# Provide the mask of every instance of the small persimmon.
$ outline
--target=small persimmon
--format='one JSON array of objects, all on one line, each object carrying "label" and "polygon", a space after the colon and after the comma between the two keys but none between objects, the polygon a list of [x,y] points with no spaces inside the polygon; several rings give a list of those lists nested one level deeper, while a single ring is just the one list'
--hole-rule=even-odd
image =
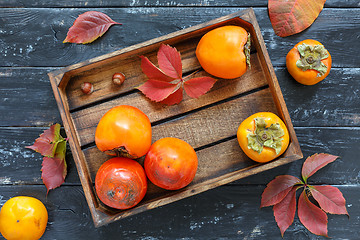
[{"label": "small persimmon", "polygon": [[0,213],[0,231],[4,238],[8,240],[36,240],[41,238],[45,231],[47,225],[48,219],[48,213],[46,208],[43,203],[39,200],[33,197],[25,196],[19,196],[8,199],[2,207]]},{"label": "small persimmon", "polygon": [[238,128],[237,132],[237,136],[238,142],[241,148],[248,157],[257,162],[267,162],[272,160],[284,153],[287,148],[289,144],[289,134],[287,128],[285,124],[278,116],[273,113],[269,112],[260,112],[252,115],[247,118],[242,122]]},{"label": "small persimmon", "polygon": [[230,25],[228,26],[223,26],[212,30],[206,33],[200,40],[196,49],[196,55],[200,64],[205,71],[217,77],[227,79],[231,79],[239,77],[245,73],[247,69],[247,65],[250,65],[250,35],[243,27]]},{"label": "small persimmon", "polygon": [[327,77],[330,71],[332,62],[331,55],[320,42],[312,39],[306,39],[296,44],[289,52],[286,57],[286,64],[288,71],[296,81],[302,84],[307,85],[313,85],[321,81]]}]

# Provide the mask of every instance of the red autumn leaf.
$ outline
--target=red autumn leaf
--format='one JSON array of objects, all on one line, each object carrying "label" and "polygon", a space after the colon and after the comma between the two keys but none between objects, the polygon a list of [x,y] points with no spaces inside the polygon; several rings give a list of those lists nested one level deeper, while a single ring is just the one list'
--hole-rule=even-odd
[{"label": "red autumn leaf", "polygon": [[303,165],[302,170],[302,177],[306,184],[307,180],[307,179],[320,169],[327,165],[328,164],[336,160],[339,157],[333,155],[322,153],[318,153],[320,154],[315,154],[307,158]]},{"label": "red autumn leaf", "polygon": [[47,193],[50,190],[60,186],[64,181],[67,174],[67,165],[65,160],[66,146],[66,142],[64,141],[58,144],[55,155],[52,158],[46,157],[43,158],[42,169],[41,168],[42,174],[42,178],[45,185],[47,189]]},{"label": "red autumn leaf", "polygon": [[282,201],[291,190],[295,184],[302,184],[301,180],[293,176],[289,175],[281,175],[279,176],[278,176],[268,184],[264,191],[262,195],[261,202],[261,206],[259,207],[265,207],[277,204]]},{"label": "red autumn leaf", "polygon": [[155,79],[161,81],[171,82],[171,81],[175,80],[174,78],[170,77],[164,73],[161,69],[157,68],[154,64],[149,61],[149,59],[143,56],[139,56],[141,57],[141,67],[144,74],[150,79]]},{"label": "red autumn leaf", "polygon": [[210,90],[216,80],[210,77],[203,77],[186,80],[182,79],[182,66],[180,53],[174,48],[168,45],[161,44],[157,55],[159,68],[149,61],[147,57],[141,56],[141,69],[148,78],[147,82],[138,87],[140,91],[153,101],[160,102],[164,104],[171,105],[180,103],[183,97],[183,87],[188,95],[193,98],[198,98]]},{"label": "red autumn leaf", "polygon": [[72,27],[68,30],[67,36],[63,42],[64,43],[68,42],[73,43],[79,43],[86,44],[92,42],[103,35],[112,25],[117,24],[121,24],[114,21],[108,16],[102,12],[94,11],[89,11],[80,15],[74,22]]},{"label": "red autumn leaf", "polygon": [[165,74],[175,79],[181,79],[182,77],[182,66],[180,53],[174,48],[167,45],[162,44],[159,50],[157,55],[159,67]]},{"label": "red autumn leaf", "polygon": [[289,36],[300,32],[304,30],[310,26],[316,19],[323,8],[324,4],[327,0],[269,0],[268,3],[269,16],[274,30],[277,35],[281,37]]},{"label": "red autumn leaf", "polygon": [[138,87],[139,90],[144,94],[151,100],[157,102],[163,101],[165,99],[179,88],[179,84],[174,84],[167,82],[156,80],[150,79]]},{"label": "red autumn leaf", "polygon": [[26,146],[26,148],[31,149],[39,153],[44,156],[50,157],[54,156],[57,145],[59,142],[65,140],[61,137],[60,132],[60,124],[55,124],[50,127],[50,128],[46,130],[36,139],[34,144],[30,146]]},{"label": "red autumn leaf", "polygon": [[201,96],[207,92],[212,88],[216,81],[214,78],[208,77],[200,77],[196,78],[193,78],[184,82],[184,89],[187,94],[188,95],[192,98],[197,98]]},{"label": "red autumn leaf", "polygon": [[167,98],[160,102],[167,105],[172,105],[180,103],[183,97],[183,90],[180,86],[179,89],[174,92],[175,93],[170,94]]},{"label": "red autumn leaf", "polygon": [[275,204],[273,208],[275,219],[279,228],[281,232],[282,237],[283,235],[286,230],[293,222],[295,216],[296,208],[296,190],[299,188],[295,185],[280,203]]},{"label": "red autumn leaf", "polygon": [[328,213],[335,214],[348,214],[345,203],[347,203],[346,202],[342,194],[338,188],[332,186],[326,185],[324,186],[309,186],[311,193],[314,198],[319,204],[322,210]]},{"label": "red autumn leaf", "polygon": [[327,230],[327,216],[325,212],[311,202],[306,194],[305,188],[299,198],[298,207],[298,215],[299,219],[304,226],[311,232],[317,235],[328,237]]}]

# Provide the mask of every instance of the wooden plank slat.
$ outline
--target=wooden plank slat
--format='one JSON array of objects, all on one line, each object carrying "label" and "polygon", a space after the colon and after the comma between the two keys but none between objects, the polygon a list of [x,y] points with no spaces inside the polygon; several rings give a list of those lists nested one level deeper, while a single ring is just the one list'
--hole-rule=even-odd
[{"label": "wooden plank slat", "polygon": [[[330,164],[312,176],[309,181],[316,184],[339,184],[346,185],[357,184],[359,180],[358,175],[360,171],[360,162],[356,152],[352,150],[360,144],[359,127],[340,127],[336,128],[326,127],[303,127],[299,128],[295,128],[297,135],[304,157],[303,159],[274,169],[267,170],[266,173],[261,173],[254,176],[250,176],[238,181],[233,184],[249,185],[260,184],[264,185],[271,181],[275,175],[288,174],[300,177],[300,170],[305,159],[313,154],[323,152],[341,156],[334,163]],[[42,156],[24,147],[28,145],[31,145],[34,141],[45,128],[36,128],[18,127],[16,128],[0,128],[0,134],[2,138],[0,141],[0,164],[2,171],[0,177],[0,185],[19,185],[42,184],[41,175],[41,170]],[[64,185],[81,185],[70,148],[68,149],[66,159],[68,167],[68,173]],[[94,147],[84,150],[86,156],[91,155],[98,159],[100,162],[87,165],[93,178],[101,163],[106,160],[106,156]],[[209,159],[216,164],[216,160],[213,160],[216,155],[209,152]],[[235,155],[242,156],[235,143],[234,148]],[[226,153],[226,149],[219,149],[225,151],[224,155],[233,155],[230,153]]]},{"label": "wooden plank slat", "polygon": [[[100,1],[94,0],[78,0],[70,2],[65,0],[52,1],[40,0],[42,1],[34,0],[29,0],[20,2],[16,0],[0,0],[0,7],[44,7],[48,8],[63,7],[128,7],[182,7],[186,6],[191,7],[260,7],[267,7],[267,0],[239,1],[235,0],[219,1],[214,0],[200,1],[195,2],[192,0],[151,1],[147,0],[127,1],[128,0],[104,0]],[[357,0],[349,0],[345,1],[335,0],[327,0],[324,7],[343,7],[341,8],[350,7],[359,7]]]},{"label": "wooden plank slat", "polygon": [[[66,44],[62,43],[66,36],[68,30],[72,25],[76,17],[86,11],[94,9],[88,8],[54,8],[50,9],[32,8],[15,8],[0,8],[1,23],[0,40],[0,66],[65,66],[73,64],[129,46],[211,20],[244,9],[239,7],[207,8],[184,8],[102,8],[101,11],[108,14],[113,20],[124,24],[111,27],[107,33],[98,40],[88,45]],[[307,38],[315,39],[321,42],[327,42],[326,47],[333,56],[333,67],[358,67],[360,56],[344,50],[344,46],[350,46],[354,49],[360,49],[360,44],[358,37],[360,22],[360,8],[330,8],[324,9],[314,23],[304,32],[285,38],[276,36],[271,25],[266,8],[254,8],[263,36],[274,66],[285,66],[285,58],[288,51],[298,42]]]},{"label": "wooden plank slat", "polygon": [[[305,86],[298,83],[290,76],[285,68],[277,67],[275,71],[282,90],[294,126],[321,126],[325,127],[332,126],[359,126],[360,122],[360,107],[357,101],[359,93],[358,89],[354,88],[360,78],[360,68],[332,68],[328,77],[323,81],[313,86]],[[53,95],[48,78],[47,73],[54,70],[54,68],[0,68],[0,96],[0,127],[19,126],[48,126],[56,122],[61,123],[61,119]],[[19,86],[24,86],[24,88],[19,88]],[[341,109],[338,108],[341,103]]]},{"label": "wooden plank slat", "polygon": [[[274,218],[272,208],[260,208],[260,198],[265,186],[223,186],[193,197],[185,199],[175,203],[133,216],[100,228],[94,228],[89,211],[86,205],[82,189],[78,186],[65,186],[51,191],[46,198],[46,189],[41,186],[27,185],[18,185],[16,186],[0,186],[0,205],[15,195],[24,195],[36,197],[44,203],[49,213],[49,220],[45,233],[41,239],[45,240],[62,239],[108,239],[119,238],[127,240],[152,238],[157,239],[246,239],[252,240],[263,239],[281,239],[281,235]],[[358,239],[357,229],[359,224],[358,216],[360,215],[359,201],[360,197],[360,187],[355,185],[348,185],[342,186],[336,185],[344,195],[350,219],[343,215],[328,214],[328,232],[330,237],[334,239],[341,239],[345,237],[349,239]],[[311,233],[304,227],[296,216],[293,223],[284,234],[283,240],[304,239],[316,240],[320,238]]]}]

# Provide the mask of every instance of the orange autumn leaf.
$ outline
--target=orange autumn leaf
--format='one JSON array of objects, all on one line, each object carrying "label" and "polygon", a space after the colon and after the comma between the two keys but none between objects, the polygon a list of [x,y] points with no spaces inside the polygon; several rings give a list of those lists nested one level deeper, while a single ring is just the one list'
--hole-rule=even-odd
[{"label": "orange autumn leaf", "polygon": [[94,11],[89,11],[80,15],[75,21],[72,27],[68,30],[67,36],[63,42],[64,43],[70,42],[71,43],[78,43],[85,44],[90,43],[94,41],[98,38],[102,36],[112,25],[117,24],[121,24],[114,21],[108,16],[102,12]]},{"label": "orange autumn leaf", "polygon": [[271,23],[275,32],[278,36],[283,37],[289,36],[300,32],[304,30],[310,26],[316,19],[323,8],[324,4],[327,0],[269,0],[268,5],[269,15]]}]

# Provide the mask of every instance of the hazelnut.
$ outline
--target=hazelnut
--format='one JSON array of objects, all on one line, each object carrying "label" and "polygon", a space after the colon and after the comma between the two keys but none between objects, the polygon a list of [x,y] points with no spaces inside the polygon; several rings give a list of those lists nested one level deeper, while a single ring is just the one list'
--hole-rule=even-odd
[{"label": "hazelnut", "polygon": [[125,76],[124,74],[120,72],[121,73],[115,73],[112,78],[113,83],[120,86],[121,85],[122,85],[125,80]]},{"label": "hazelnut", "polygon": [[83,82],[81,85],[81,91],[85,94],[91,94],[93,91],[93,85],[91,83],[87,82]]}]

